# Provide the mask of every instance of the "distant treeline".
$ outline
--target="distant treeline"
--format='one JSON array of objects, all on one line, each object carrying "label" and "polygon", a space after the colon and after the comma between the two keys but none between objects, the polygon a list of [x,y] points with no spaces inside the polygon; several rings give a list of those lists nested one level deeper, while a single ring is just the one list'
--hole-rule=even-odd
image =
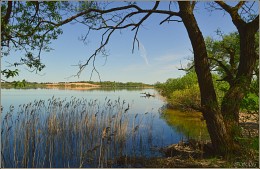
[{"label": "distant treeline", "polygon": [[[136,87],[141,88],[152,87],[153,85],[143,83],[139,82],[127,82],[125,83],[121,82],[117,82],[113,81],[115,82],[108,81],[98,82],[89,81],[85,82],[86,83],[94,84],[96,85],[100,85],[102,87],[117,87],[115,88],[120,87]],[[85,81],[81,81],[80,83],[84,83],[84,82]]]},{"label": "distant treeline", "polygon": [[26,89],[37,88],[45,88],[46,85],[43,83],[32,82],[28,82],[24,80],[23,81],[19,81],[7,82],[1,82],[1,88],[22,88]]},{"label": "distant treeline", "polygon": [[[70,86],[72,87],[77,85],[74,84],[78,83],[83,83],[81,84],[76,86],[86,86],[89,84],[98,85],[102,88],[149,88],[154,86],[152,85],[139,82],[125,82],[127,83],[120,82],[102,81],[102,82],[84,81],[79,81],[77,82],[58,82],[58,86],[63,87],[61,86],[65,86],[65,84],[68,84],[73,83],[73,85]],[[45,82],[41,83],[33,82],[28,82],[24,80],[22,81],[5,82],[1,82],[1,88],[43,88],[47,87],[48,84],[53,84],[55,83]],[[57,84],[56,82],[55,84]],[[83,84],[84,83],[86,84]]]}]

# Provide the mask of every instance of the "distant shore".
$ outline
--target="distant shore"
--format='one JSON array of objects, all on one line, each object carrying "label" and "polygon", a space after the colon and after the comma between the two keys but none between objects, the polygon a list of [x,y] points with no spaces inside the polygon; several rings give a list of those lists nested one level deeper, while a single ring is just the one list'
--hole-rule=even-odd
[{"label": "distant shore", "polygon": [[56,89],[60,89],[61,88],[67,90],[87,90],[95,88],[99,88],[102,86],[100,85],[93,84],[87,83],[48,83],[50,84],[45,84],[46,86],[46,88]]},{"label": "distant shore", "polygon": [[93,81],[85,82],[67,82],[47,83],[28,82],[24,81],[22,82],[18,81],[15,81],[11,82],[1,82],[1,88],[4,89],[14,88],[21,89],[43,88],[52,89],[56,89],[75,90],[88,90],[100,88],[153,88],[154,86],[149,84],[145,84],[140,82],[128,82],[124,83],[120,82],[113,82],[109,81],[99,82],[91,82]]}]

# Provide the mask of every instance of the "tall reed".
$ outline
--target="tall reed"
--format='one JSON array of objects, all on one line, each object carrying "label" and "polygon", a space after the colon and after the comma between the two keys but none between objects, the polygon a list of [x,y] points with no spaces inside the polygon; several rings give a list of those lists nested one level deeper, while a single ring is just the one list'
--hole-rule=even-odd
[{"label": "tall reed", "polygon": [[[3,113],[1,137],[1,148],[2,167],[72,167],[76,168],[83,167],[100,167],[117,166],[117,159],[124,156],[130,156],[135,157],[150,149],[144,145],[151,145],[152,135],[152,127],[153,117],[146,114],[135,114],[131,112],[130,105],[123,100],[118,99],[113,101],[107,98],[102,103],[96,100],[79,99],[75,97],[63,99],[52,97],[51,99],[45,100],[37,100],[27,104],[21,105],[17,108],[10,106],[9,110]],[[146,123],[143,123],[143,119],[146,119]]]}]

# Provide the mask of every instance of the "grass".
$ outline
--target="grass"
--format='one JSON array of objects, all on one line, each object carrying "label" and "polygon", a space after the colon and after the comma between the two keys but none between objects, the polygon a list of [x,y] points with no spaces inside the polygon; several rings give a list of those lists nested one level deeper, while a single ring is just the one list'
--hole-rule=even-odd
[{"label": "grass", "polygon": [[[36,100],[28,104],[20,105],[17,110],[12,107],[3,115],[1,136],[2,142],[1,157],[2,155],[2,167],[20,168],[25,167],[52,167],[71,167],[75,168],[84,167],[98,167],[117,166],[117,159],[124,156],[132,157],[134,158],[140,155],[144,155],[146,151],[150,151],[148,145],[152,146],[151,135],[153,117],[146,114],[129,114],[130,106],[119,99],[112,102],[109,98],[102,104],[96,100],[78,99],[74,97],[67,100],[53,97],[47,101],[41,100]],[[147,118],[145,125],[142,120],[145,115]]]}]

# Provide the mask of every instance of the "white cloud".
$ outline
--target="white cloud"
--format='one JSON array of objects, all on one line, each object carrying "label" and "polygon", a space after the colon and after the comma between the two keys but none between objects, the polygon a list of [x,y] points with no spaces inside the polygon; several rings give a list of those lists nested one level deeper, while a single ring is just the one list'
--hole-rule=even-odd
[{"label": "white cloud", "polygon": [[145,48],[143,44],[141,42],[139,43],[140,47],[140,55],[144,60],[146,65],[150,65],[149,64],[147,57],[147,53]]}]

